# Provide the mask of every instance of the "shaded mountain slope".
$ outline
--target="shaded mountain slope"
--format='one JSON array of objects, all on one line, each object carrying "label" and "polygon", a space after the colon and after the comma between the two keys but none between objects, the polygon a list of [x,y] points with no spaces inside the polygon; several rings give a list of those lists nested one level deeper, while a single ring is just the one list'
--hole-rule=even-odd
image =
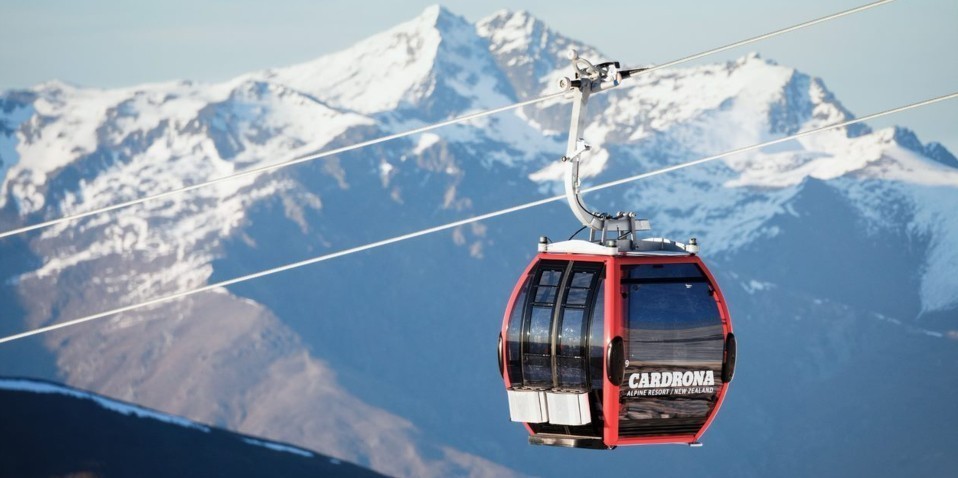
[{"label": "shaded mountain slope", "polygon": [[0,438],[0,476],[13,477],[85,476],[90,477],[201,477],[258,476],[313,477],[317,476],[370,477],[384,476],[364,468],[297,447],[233,433],[52,383],[19,379],[0,379],[0,423],[4,424]]}]

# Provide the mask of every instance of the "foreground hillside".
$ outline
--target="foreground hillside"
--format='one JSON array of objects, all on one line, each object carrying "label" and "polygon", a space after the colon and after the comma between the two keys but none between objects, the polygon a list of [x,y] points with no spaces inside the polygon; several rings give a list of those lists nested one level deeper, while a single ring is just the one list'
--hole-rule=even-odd
[{"label": "foreground hillside", "polygon": [[366,469],[300,448],[241,435],[48,382],[18,379],[0,379],[0,477],[82,476],[87,477],[231,477],[235,476],[312,477],[320,476],[371,477],[383,476]]}]

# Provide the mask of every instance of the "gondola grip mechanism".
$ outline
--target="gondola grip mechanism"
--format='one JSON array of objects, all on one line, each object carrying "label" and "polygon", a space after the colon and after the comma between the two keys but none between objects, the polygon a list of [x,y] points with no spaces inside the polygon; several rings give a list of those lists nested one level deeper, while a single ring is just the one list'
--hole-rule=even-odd
[{"label": "gondola grip mechanism", "polygon": [[562,162],[566,163],[564,178],[566,200],[574,215],[583,225],[591,229],[592,233],[600,233],[602,239],[599,243],[605,243],[607,234],[612,233],[618,238],[616,247],[623,251],[633,250],[634,233],[639,230],[646,230],[650,228],[647,220],[636,220],[634,214],[619,214],[614,216],[591,211],[581,197],[579,171],[581,155],[592,148],[583,139],[586,105],[591,94],[618,86],[621,76],[618,71],[618,62],[608,62],[594,65],[584,58],[580,58],[575,50],[570,50],[568,55],[577,79],[561,78],[558,85],[562,90],[570,92],[573,103],[566,153],[562,158]]}]

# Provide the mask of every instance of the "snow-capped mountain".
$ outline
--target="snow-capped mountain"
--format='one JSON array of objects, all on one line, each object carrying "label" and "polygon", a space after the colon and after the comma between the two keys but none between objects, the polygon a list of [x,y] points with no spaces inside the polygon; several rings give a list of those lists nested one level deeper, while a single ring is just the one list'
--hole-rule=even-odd
[{"label": "snow-capped mountain", "polygon": [[[737,381],[702,450],[646,449],[593,455],[525,446],[524,430],[510,423],[491,351],[507,295],[541,235],[563,238],[577,228],[570,214],[558,204],[331,261],[0,347],[0,373],[38,375],[206,423],[303,446],[389,474],[407,476],[558,474],[632,470],[638,461],[648,472],[767,475],[934,473],[958,463],[940,447],[955,443],[953,406],[958,283],[951,272],[958,266],[958,160],[937,143],[924,144],[908,129],[841,128],[590,196],[590,204],[605,211],[632,210],[650,218],[656,235],[698,238],[729,299],[742,350]],[[164,191],[250,168],[553,92],[556,79],[570,74],[563,52],[571,46],[590,59],[605,60],[595,49],[557,33],[528,13],[502,11],[473,24],[440,7],[429,7],[420,16],[338,53],[286,68],[250,73],[220,84],[168,83],[102,91],[53,82],[0,94],[0,230]],[[0,241],[4,335],[166,294],[535,199],[557,191],[569,109],[558,100],[279,171]],[[582,170],[588,182],[598,183],[852,118],[821,80],[750,53],[736,61],[652,72],[591,100],[586,138],[595,146]],[[876,458],[862,464],[863,449]]]}]

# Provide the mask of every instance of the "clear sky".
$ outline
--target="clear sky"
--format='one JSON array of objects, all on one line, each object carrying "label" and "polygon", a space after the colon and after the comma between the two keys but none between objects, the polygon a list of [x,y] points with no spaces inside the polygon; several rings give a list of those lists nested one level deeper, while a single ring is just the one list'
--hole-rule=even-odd
[{"label": "clear sky", "polygon": [[[111,87],[177,79],[211,82],[224,80],[245,72],[306,61],[344,47],[416,15],[435,0],[361,0],[331,2],[322,0],[166,0],[162,2],[137,2],[126,0],[0,0],[0,89],[25,87],[53,78],[84,86]],[[752,51],[821,78],[851,112],[859,115],[958,90],[958,0],[899,0],[891,4],[703,60],[711,62],[735,58]],[[592,44],[613,58],[628,64],[660,63],[720,45],[863,4],[869,0],[638,0],[630,2],[547,0],[449,0],[441,3],[472,22],[503,8],[528,10],[564,35]],[[915,129],[922,141],[941,141],[958,155],[958,100],[876,121],[872,126],[898,124]]]}]

